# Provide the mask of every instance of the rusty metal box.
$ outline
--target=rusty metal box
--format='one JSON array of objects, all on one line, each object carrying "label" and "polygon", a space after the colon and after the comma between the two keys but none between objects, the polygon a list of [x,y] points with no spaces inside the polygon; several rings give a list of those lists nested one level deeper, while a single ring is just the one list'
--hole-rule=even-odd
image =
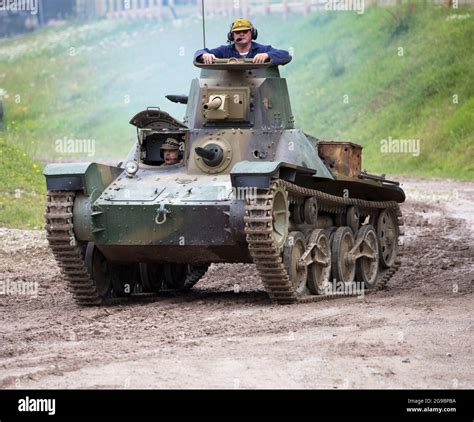
[{"label": "rusty metal box", "polygon": [[336,141],[320,140],[317,144],[318,154],[328,168],[332,171],[338,174],[357,178],[361,171],[361,164],[362,146],[351,142]]}]

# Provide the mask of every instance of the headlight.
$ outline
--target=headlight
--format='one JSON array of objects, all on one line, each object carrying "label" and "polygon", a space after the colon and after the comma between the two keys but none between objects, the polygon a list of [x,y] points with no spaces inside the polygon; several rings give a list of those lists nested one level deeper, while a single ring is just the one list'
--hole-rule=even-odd
[{"label": "headlight", "polygon": [[132,160],[130,161],[128,161],[125,165],[125,170],[127,174],[127,176],[132,177],[136,174],[139,168],[139,166],[137,162]]}]

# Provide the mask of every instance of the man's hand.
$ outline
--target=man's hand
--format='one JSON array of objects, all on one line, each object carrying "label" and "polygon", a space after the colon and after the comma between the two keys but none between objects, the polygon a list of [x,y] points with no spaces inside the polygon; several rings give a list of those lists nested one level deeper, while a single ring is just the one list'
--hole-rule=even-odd
[{"label": "man's hand", "polygon": [[206,53],[201,56],[204,64],[212,64],[216,58],[217,57],[213,54]]},{"label": "man's hand", "polygon": [[262,64],[264,63],[269,59],[269,55],[266,53],[258,53],[253,59],[253,63],[258,64]]}]

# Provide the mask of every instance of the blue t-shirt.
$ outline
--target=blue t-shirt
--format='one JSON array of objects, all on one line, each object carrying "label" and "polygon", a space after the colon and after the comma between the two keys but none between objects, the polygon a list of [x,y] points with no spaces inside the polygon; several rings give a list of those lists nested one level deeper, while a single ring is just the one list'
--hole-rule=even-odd
[{"label": "blue t-shirt", "polygon": [[218,58],[229,58],[233,57],[238,58],[254,58],[256,54],[267,53],[269,56],[272,64],[277,65],[284,65],[290,62],[292,59],[291,55],[285,50],[274,49],[271,45],[264,45],[253,42],[251,44],[251,48],[247,55],[241,55],[237,50],[234,43],[223,45],[213,49],[207,49],[209,48],[198,50],[194,55],[194,59],[195,61],[201,56],[206,53],[214,54]]}]

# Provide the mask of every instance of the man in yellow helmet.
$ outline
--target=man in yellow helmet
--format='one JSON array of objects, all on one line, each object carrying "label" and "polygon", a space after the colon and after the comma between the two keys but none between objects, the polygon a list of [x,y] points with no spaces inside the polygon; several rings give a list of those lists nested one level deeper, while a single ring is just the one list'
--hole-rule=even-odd
[{"label": "man in yellow helmet", "polygon": [[214,49],[202,49],[195,52],[194,60],[207,64],[211,64],[217,58],[228,58],[232,57],[253,59],[254,63],[259,64],[269,62],[275,65],[284,65],[291,61],[292,58],[288,51],[275,49],[270,45],[263,45],[255,42],[258,35],[258,31],[248,19],[240,18],[233,21],[227,37],[228,41],[228,45],[223,45]]}]

